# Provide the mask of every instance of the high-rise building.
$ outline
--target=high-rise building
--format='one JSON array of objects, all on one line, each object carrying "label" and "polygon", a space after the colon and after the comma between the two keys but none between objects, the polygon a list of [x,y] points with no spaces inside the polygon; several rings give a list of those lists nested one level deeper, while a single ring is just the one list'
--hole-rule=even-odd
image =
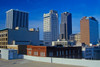
[{"label": "high-rise building", "polygon": [[21,11],[12,9],[11,9],[7,11],[6,14],[6,28],[13,29],[15,29],[17,27],[24,27],[28,29],[28,13],[26,12]]},{"label": "high-rise building", "polygon": [[60,31],[60,39],[63,40],[68,40],[69,39],[69,35],[72,34],[72,14],[68,12],[65,12],[61,14],[61,18]]},{"label": "high-rise building", "polygon": [[44,14],[43,18],[44,16],[44,20],[42,21],[44,21],[43,25],[44,23],[43,28],[44,26],[43,32],[44,30],[44,44],[47,46],[51,46],[52,45],[52,41],[56,41],[58,39],[59,35],[59,30],[58,19],[58,15],[57,11],[51,10],[50,11],[50,12],[46,14]]},{"label": "high-rise building", "polygon": [[80,25],[81,31],[80,29],[81,33],[80,31],[81,37],[81,43],[83,43],[90,46],[90,44],[92,44],[96,45],[98,43],[99,37],[98,25],[98,21],[93,17],[83,17],[80,21]]}]

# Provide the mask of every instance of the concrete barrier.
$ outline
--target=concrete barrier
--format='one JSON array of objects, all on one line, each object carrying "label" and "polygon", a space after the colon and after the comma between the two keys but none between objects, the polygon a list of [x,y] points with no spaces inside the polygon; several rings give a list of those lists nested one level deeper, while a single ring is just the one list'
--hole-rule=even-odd
[{"label": "concrete barrier", "polygon": [[53,62],[52,63],[62,64],[75,65],[80,66],[93,67],[100,67],[100,61],[98,60],[91,60],[79,59],[74,59],[62,58],[53,58],[52,60]]},{"label": "concrete barrier", "polygon": [[51,58],[47,57],[40,57],[32,56],[24,55],[24,59],[36,61],[46,62],[51,63]]},{"label": "concrete barrier", "polygon": [[32,56],[24,55],[24,59],[36,61],[46,62],[51,63],[63,64],[72,65],[82,66],[89,67],[100,67],[100,60],[92,60],[78,59],[74,59],[62,58],[58,58],[44,57],[40,57]]}]

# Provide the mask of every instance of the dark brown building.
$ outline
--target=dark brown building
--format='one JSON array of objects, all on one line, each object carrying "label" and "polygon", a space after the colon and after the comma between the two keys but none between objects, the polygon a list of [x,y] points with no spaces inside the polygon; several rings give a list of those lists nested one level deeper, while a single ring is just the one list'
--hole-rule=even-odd
[{"label": "dark brown building", "polygon": [[28,45],[27,48],[27,55],[35,56],[46,57],[56,57],[69,58],[82,58],[82,54],[81,47],[57,47],[43,46],[34,46]]},{"label": "dark brown building", "polygon": [[81,43],[85,43],[85,44],[89,45],[90,41],[89,37],[90,39],[89,30],[89,20],[87,19],[86,21],[86,17],[83,17],[80,22],[80,26],[81,30],[80,29],[81,33],[80,31],[81,37]]},{"label": "dark brown building", "polygon": [[18,45],[18,54],[22,54],[26,55],[27,53],[27,45]]}]

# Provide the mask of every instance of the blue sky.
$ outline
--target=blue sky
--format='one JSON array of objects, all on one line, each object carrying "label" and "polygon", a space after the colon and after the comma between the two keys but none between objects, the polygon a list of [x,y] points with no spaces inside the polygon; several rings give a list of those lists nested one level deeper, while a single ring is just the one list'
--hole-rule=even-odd
[{"label": "blue sky", "polygon": [[[77,33],[80,32],[80,19],[84,16],[92,16],[94,17],[100,22],[100,0],[0,0],[0,29],[5,28],[6,18],[6,11],[10,9],[16,9],[29,12],[29,28],[34,28],[39,27],[40,29],[40,39],[43,39],[43,15],[44,13],[48,13],[50,9],[51,10],[55,10],[58,11],[59,17],[59,25],[61,22],[60,17],[61,19],[61,13],[66,12],[66,11],[72,13],[72,25],[73,33]],[[100,23],[99,25],[100,28]]]}]

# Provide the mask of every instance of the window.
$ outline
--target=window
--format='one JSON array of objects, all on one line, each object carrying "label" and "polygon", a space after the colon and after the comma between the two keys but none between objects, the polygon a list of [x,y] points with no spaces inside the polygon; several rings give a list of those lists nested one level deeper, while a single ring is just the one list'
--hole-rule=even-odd
[{"label": "window", "polygon": [[66,50],[66,55],[68,55],[68,50]]},{"label": "window", "polygon": [[38,55],[38,54],[37,50],[35,53],[34,51],[34,55]]},{"label": "window", "polygon": [[40,56],[45,56],[45,52],[40,52]]},{"label": "window", "polygon": [[53,56],[53,52],[49,52],[49,56]]},{"label": "window", "polygon": [[60,57],[61,55],[61,50],[60,52]]},{"label": "window", "polygon": [[73,50],[73,54],[75,54],[75,50]]},{"label": "window", "polygon": [[62,51],[62,55],[64,56],[64,51]]},{"label": "window", "polygon": [[78,55],[80,52],[80,50],[78,50]]},{"label": "window", "polygon": [[58,50],[57,52],[57,57],[58,55]]},{"label": "window", "polygon": [[71,50],[69,50],[69,54],[71,54]]},{"label": "window", "polygon": [[28,54],[31,55],[31,51],[28,51]]}]

